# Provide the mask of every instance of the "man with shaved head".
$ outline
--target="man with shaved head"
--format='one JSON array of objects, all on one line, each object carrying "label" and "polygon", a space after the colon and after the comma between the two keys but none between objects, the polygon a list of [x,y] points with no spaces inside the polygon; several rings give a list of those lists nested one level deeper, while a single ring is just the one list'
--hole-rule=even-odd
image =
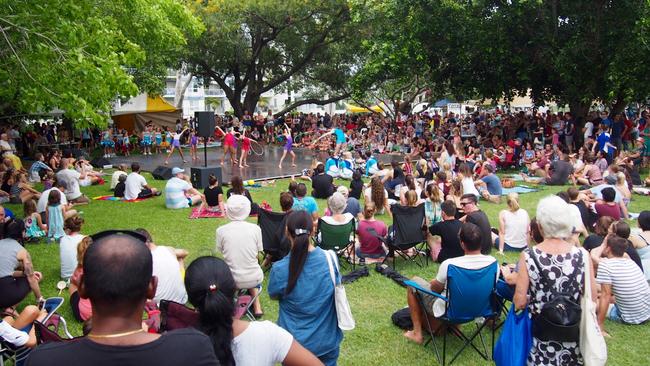
[{"label": "man with shaved head", "polygon": [[109,231],[92,235],[93,240],[84,257],[83,274],[80,281],[79,292],[80,297],[90,299],[92,306],[92,328],[86,337],[74,342],[44,344],[33,351],[27,361],[27,365],[91,365],[95,366],[122,365],[218,365],[211,342],[207,336],[192,328],[182,329],[159,334],[148,333],[142,329],[142,314],[146,298],[153,298],[156,291],[157,279],[152,273],[152,257],[142,235],[129,231],[121,232]]}]

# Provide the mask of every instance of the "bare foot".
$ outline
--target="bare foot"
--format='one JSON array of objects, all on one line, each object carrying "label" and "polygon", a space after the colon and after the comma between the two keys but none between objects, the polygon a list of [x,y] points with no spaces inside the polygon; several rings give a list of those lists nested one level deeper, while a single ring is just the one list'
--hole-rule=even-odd
[{"label": "bare foot", "polygon": [[403,334],[403,335],[410,340],[416,343],[421,344],[423,343],[423,339],[422,335],[417,335],[413,332],[415,331],[408,331]]},{"label": "bare foot", "polygon": [[245,167],[249,167],[249,165],[248,164],[244,164]]},{"label": "bare foot", "polygon": [[220,161],[222,162],[219,164],[224,165],[224,161]]},{"label": "bare foot", "polygon": [[282,165],[278,165],[278,168],[281,169],[282,169]]},{"label": "bare foot", "polygon": [[243,168],[244,166],[240,164],[239,167],[239,168]]},{"label": "bare foot", "polygon": [[165,160],[164,165],[168,165],[168,161],[166,161]]},{"label": "bare foot", "polygon": [[292,164],[292,167],[296,167],[296,164]]}]

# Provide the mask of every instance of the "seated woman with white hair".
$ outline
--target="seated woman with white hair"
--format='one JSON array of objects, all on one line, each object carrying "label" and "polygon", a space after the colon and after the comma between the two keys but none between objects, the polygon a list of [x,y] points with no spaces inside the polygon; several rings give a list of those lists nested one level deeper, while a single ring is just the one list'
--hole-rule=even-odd
[{"label": "seated woman with white hair", "polygon": [[[251,202],[244,195],[232,194],[226,202],[226,215],[230,222],[216,229],[216,249],[223,254],[224,261],[228,264],[238,289],[248,289],[253,297],[257,292],[256,286],[263,282],[263,272],[258,261],[258,253],[263,251],[261,230],[259,226],[245,221],[251,210]],[[263,316],[261,305],[258,298],[253,305],[255,317]]]},{"label": "seated woman with white hair", "polygon": [[322,220],[331,225],[344,225],[350,222],[355,217],[350,213],[344,213],[345,209],[347,205],[347,199],[341,192],[337,191],[330,196],[327,201],[328,207],[330,214],[329,216],[323,216]]},{"label": "seated woman with white hair", "polygon": [[[518,266],[519,270],[514,298],[515,307],[520,310],[527,306],[535,323],[539,331],[533,334],[533,344],[527,359],[528,364],[540,365],[555,364],[560,354],[564,364],[583,365],[583,360],[579,346],[580,326],[579,316],[574,325],[563,326],[561,330],[547,322],[542,322],[541,311],[545,304],[550,302],[560,292],[579,305],[585,290],[584,274],[586,266],[592,266],[591,259],[586,253],[565,239],[571,237],[573,229],[572,221],[567,203],[558,196],[550,196],[539,201],[535,217],[544,240],[536,246],[524,250],[521,254]],[[588,282],[591,287],[592,298],[595,302],[597,294],[593,270],[591,270]]]}]

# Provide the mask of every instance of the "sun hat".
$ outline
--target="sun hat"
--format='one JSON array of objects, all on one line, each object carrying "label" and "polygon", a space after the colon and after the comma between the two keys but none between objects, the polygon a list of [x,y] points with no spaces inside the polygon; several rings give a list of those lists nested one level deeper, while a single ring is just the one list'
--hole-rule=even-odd
[{"label": "sun hat", "polygon": [[172,175],[176,175],[180,173],[184,173],[185,171],[185,170],[178,167],[174,167],[172,170]]},{"label": "sun hat", "polygon": [[249,200],[245,196],[241,195],[234,194],[226,201],[226,215],[230,221],[242,221],[246,219],[249,215],[251,210],[251,204]]}]

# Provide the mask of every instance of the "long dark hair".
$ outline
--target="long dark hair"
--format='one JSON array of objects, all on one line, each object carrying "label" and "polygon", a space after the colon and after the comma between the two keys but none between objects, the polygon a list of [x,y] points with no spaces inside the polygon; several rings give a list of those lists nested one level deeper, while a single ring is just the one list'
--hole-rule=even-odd
[{"label": "long dark hair", "polygon": [[287,230],[288,236],[292,244],[289,265],[289,270],[288,281],[285,294],[289,295],[294,288],[301,273],[307,258],[309,247],[310,236],[313,228],[313,222],[311,216],[305,211],[293,211],[287,218]]},{"label": "long dark hair", "polygon": [[185,274],[185,285],[188,295],[189,302],[199,311],[200,317],[199,329],[210,337],[217,358],[221,366],[234,366],[235,362],[231,347],[233,336],[233,328],[234,300],[236,289],[236,285],[229,267],[222,259],[209,256],[205,256],[196,259],[188,267]]},{"label": "long dark hair", "polygon": [[244,195],[245,190],[243,186],[243,182],[241,177],[239,176],[233,176],[231,179],[231,185],[232,193],[242,195]]}]

